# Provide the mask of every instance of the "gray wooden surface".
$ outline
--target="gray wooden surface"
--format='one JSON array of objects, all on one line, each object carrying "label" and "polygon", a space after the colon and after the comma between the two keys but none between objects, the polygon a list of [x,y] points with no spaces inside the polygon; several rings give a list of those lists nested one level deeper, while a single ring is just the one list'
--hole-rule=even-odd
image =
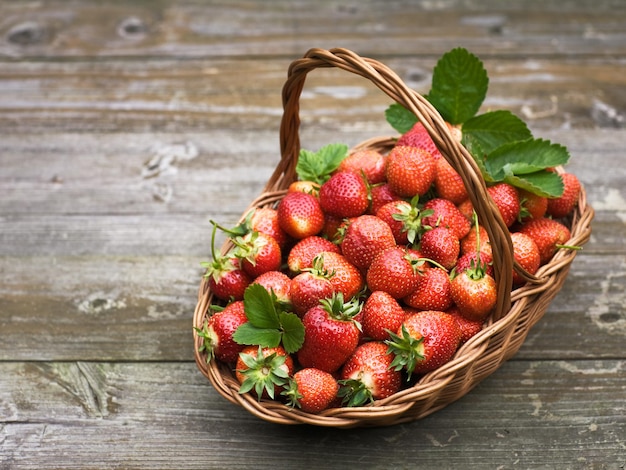
[{"label": "gray wooden surface", "polygon": [[[626,2],[614,0],[577,1],[473,2],[458,0],[411,2],[267,1],[263,2],[171,1],[108,2],[4,1],[0,1],[0,468],[152,469],[347,468],[623,469],[626,465],[626,170],[623,163],[626,134]],[[458,402],[420,421],[384,428],[343,430],[270,424],[225,401],[198,371],[193,360],[191,325],[203,261],[209,257],[210,218],[231,224],[260,191],[279,158],[280,92],[289,64],[311,47],[347,47],[388,64],[418,91],[427,92],[432,68],[439,55],[460,44],[482,57],[491,79],[486,109],[507,108],[526,119],[535,134],[567,145],[572,155],[571,169],[584,182],[595,214],[592,239],[575,260],[568,281],[517,355]],[[338,140],[352,145],[372,136],[394,134],[382,115],[390,100],[363,79],[334,70],[318,70],[308,78],[302,98],[302,143],[311,150]]]}]

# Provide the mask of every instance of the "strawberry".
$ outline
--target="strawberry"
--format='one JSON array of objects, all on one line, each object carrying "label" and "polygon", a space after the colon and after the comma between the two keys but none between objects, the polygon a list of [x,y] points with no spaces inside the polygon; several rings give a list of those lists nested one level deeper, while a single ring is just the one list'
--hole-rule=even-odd
[{"label": "strawberry", "polygon": [[442,156],[428,132],[421,122],[417,122],[412,128],[401,136],[396,143],[396,146],[406,146],[419,148],[427,151],[436,159],[442,159]]},{"label": "strawberry", "polygon": [[386,249],[382,252],[374,259],[367,272],[366,277],[366,282],[371,292],[379,290],[387,292],[392,298],[399,299],[405,297],[415,290],[418,282],[418,265],[422,263],[416,255],[410,252],[404,247],[397,246]]},{"label": "strawberry", "polygon": [[298,180],[291,183],[288,187],[287,192],[301,192],[312,195],[317,197],[319,193],[320,184],[313,181],[307,180]]},{"label": "strawberry", "polygon": [[396,146],[389,153],[387,159],[386,174],[387,180],[391,190],[395,193],[403,197],[412,197],[416,195],[424,195],[430,188],[435,178],[436,166],[434,157],[427,151],[414,147],[400,146]]},{"label": "strawberry", "polygon": [[436,162],[436,174],[434,182],[435,190],[439,197],[450,201],[454,204],[459,204],[468,199],[468,194],[461,177],[458,173],[447,160],[443,158],[439,158]]},{"label": "strawberry", "polygon": [[258,398],[267,397],[274,399],[275,395],[287,384],[289,378],[295,371],[293,359],[282,346],[272,347],[264,347],[251,345],[244,348],[239,355],[236,365],[235,375],[241,386],[238,393],[254,392]]},{"label": "strawberry", "polygon": [[455,266],[460,252],[460,242],[453,230],[443,226],[439,226],[425,232],[422,236],[420,247],[422,253],[425,258],[432,260],[449,270]]},{"label": "strawberry", "polygon": [[445,311],[457,321],[461,330],[461,344],[465,343],[471,338],[483,330],[484,322],[480,320],[471,320],[461,315],[459,310],[455,307],[452,308]]},{"label": "strawberry", "polygon": [[331,298],[323,300],[321,304],[308,310],[302,320],[305,330],[304,343],[297,353],[298,362],[305,368],[310,367],[318,368],[330,373],[336,372],[354,351],[359,343],[360,335],[359,325],[353,319],[361,310],[361,305],[356,298],[344,303],[343,295],[339,293]]},{"label": "strawberry", "polygon": [[498,183],[493,186],[488,187],[487,190],[493,201],[497,207],[507,227],[511,227],[518,218],[520,211],[520,199],[516,188],[508,183]]},{"label": "strawberry", "polygon": [[311,236],[300,240],[293,246],[289,252],[287,259],[289,270],[293,273],[298,273],[304,270],[312,267],[314,258],[321,253],[325,251],[333,251],[340,254],[340,248],[331,241],[319,236]]},{"label": "strawberry", "polygon": [[563,173],[561,176],[564,186],[563,194],[557,198],[552,198],[548,199],[547,214],[556,219],[565,217],[571,213],[577,205],[579,196],[581,191],[581,184],[578,178],[573,173]]},{"label": "strawberry", "polygon": [[374,215],[376,215],[379,209],[384,205],[390,202],[402,200],[402,197],[394,193],[391,189],[388,183],[383,183],[381,184],[373,185],[370,189],[371,202],[367,213]]},{"label": "strawberry", "polygon": [[386,160],[384,155],[377,151],[370,149],[363,149],[355,152],[347,156],[339,165],[336,171],[348,171],[359,175],[363,174],[370,185],[374,185],[385,181],[385,170]]},{"label": "strawberry", "polygon": [[422,272],[419,277],[419,281],[416,288],[413,292],[403,299],[404,303],[413,308],[420,310],[439,310],[443,311],[451,307],[453,302],[451,297],[450,280],[448,273],[439,267],[433,267]]},{"label": "strawberry", "polygon": [[353,265],[362,270],[366,270],[377,255],[385,249],[397,245],[390,226],[378,217],[371,215],[365,214],[355,218],[350,222],[347,228],[341,244],[341,252]]},{"label": "strawberry", "polygon": [[322,299],[329,298],[334,294],[335,289],[330,280],[331,275],[322,268],[322,257],[314,259],[313,267],[301,272],[292,279],[290,284],[291,300],[295,313],[301,317],[311,308],[318,305]]},{"label": "strawberry", "polygon": [[[532,238],[526,234],[520,232],[516,232],[510,234],[512,242],[514,258],[522,268],[524,268],[529,274],[534,275],[540,267],[541,259],[538,246]],[[524,278],[514,270],[513,273],[513,285],[519,285],[525,283]]]},{"label": "strawberry", "polygon": [[328,408],[335,402],[339,389],[339,384],[333,375],[327,372],[314,368],[305,368],[296,372],[293,376],[285,390],[281,394],[287,397],[287,403],[289,406],[296,407],[307,413],[317,414]]},{"label": "strawberry", "polygon": [[544,217],[548,207],[548,198],[523,189],[518,189],[520,201],[520,212],[518,217],[518,221],[523,223],[524,222],[531,219]]},{"label": "strawberry", "polygon": [[208,355],[207,362],[215,358],[220,361],[226,363],[233,363],[237,360],[239,353],[243,350],[244,346],[236,342],[232,337],[239,326],[247,322],[243,301],[239,300],[229,304],[222,310],[216,312],[205,323],[202,329],[196,327],[195,329],[199,337],[203,338],[203,344],[198,351],[206,351]]},{"label": "strawberry", "polygon": [[473,205],[470,199],[469,198],[456,205],[458,206],[457,207],[462,214],[470,221],[473,219],[474,209]]},{"label": "strawberry", "polygon": [[428,201],[424,206],[424,211],[430,211],[429,215],[425,216],[423,220],[423,224],[433,227],[445,227],[451,229],[459,240],[466,236],[469,232],[471,228],[471,224],[468,220],[454,204],[448,200],[440,198],[435,198]]},{"label": "strawberry", "polygon": [[258,284],[264,287],[269,292],[274,292],[277,298],[277,300],[287,306],[291,305],[291,279],[283,272],[277,270],[275,271],[269,271],[262,274],[253,280],[252,284]]},{"label": "strawberry", "polygon": [[413,373],[422,374],[436,369],[451,360],[459,346],[461,338],[461,332],[458,322],[449,314],[439,311],[424,311],[410,314],[403,323],[397,333],[393,333],[391,339],[386,342],[389,352],[395,355],[392,365],[396,370],[406,369],[409,379]]},{"label": "strawberry", "polygon": [[472,230],[460,241],[461,245],[461,254],[480,252],[485,254],[490,260],[492,257],[492,250],[487,231],[483,226],[478,226],[478,233],[476,230]]},{"label": "strawberry", "polygon": [[268,235],[274,238],[282,249],[286,246],[288,240],[288,236],[280,226],[278,219],[278,213],[276,209],[269,207],[260,207],[253,210],[249,223],[249,231],[257,231]]},{"label": "strawberry", "polygon": [[362,310],[362,316],[361,323],[364,336],[373,340],[384,340],[389,338],[388,331],[397,331],[405,317],[406,313],[396,299],[384,291],[373,291],[365,301]]},{"label": "strawberry", "polygon": [[352,218],[343,218],[335,216],[329,214],[325,214],[324,226],[320,235],[321,237],[326,239],[336,244],[340,243],[342,238],[349,223]]},{"label": "strawberry", "polygon": [[485,319],[492,311],[497,301],[497,293],[495,279],[485,272],[485,267],[481,262],[472,268],[467,269],[457,274],[451,281],[451,293],[454,303],[462,315],[470,320],[481,321]]},{"label": "strawberry", "polygon": [[225,300],[231,300],[229,299],[239,300],[243,299],[243,295],[246,288],[251,282],[251,278],[246,272],[242,270],[239,259],[230,253],[225,255],[214,258],[212,262],[204,262],[200,264],[207,269],[205,275],[209,280],[209,287],[213,293],[218,299]]},{"label": "strawberry", "polygon": [[519,231],[531,237],[535,242],[539,249],[541,266],[550,260],[557,250],[568,241],[571,235],[570,230],[563,224],[555,219],[545,218],[533,219],[528,221],[520,227]]},{"label": "strawberry", "polygon": [[431,213],[427,210],[421,210],[418,206],[418,197],[416,196],[409,202],[403,200],[393,201],[384,205],[376,212],[376,216],[388,224],[391,228],[395,240],[398,245],[405,245],[415,243],[421,236],[424,231],[423,218]]},{"label": "strawberry", "polygon": [[281,228],[289,235],[298,240],[309,236],[316,235],[321,231],[324,225],[324,215],[318,199],[313,195],[300,192],[288,192],[280,202],[277,208],[278,221]]},{"label": "strawberry", "polygon": [[280,268],[282,261],[282,254],[281,249],[276,239],[271,236],[261,232],[252,231],[241,237],[236,237],[232,239],[235,246],[234,255],[240,259],[242,268],[251,278],[255,278],[264,273],[270,271],[275,271]]},{"label": "strawberry", "polygon": [[322,260],[320,268],[329,273],[329,279],[335,290],[335,292],[342,293],[344,299],[349,300],[356,296],[364,288],[364,278],[358,268],[353,265],[341,254],[327,251],[320,254]]},{"label": "strawberry", "polygon": [[348,217],[356,217],[365,213],[369,206],[369,199],[368,188],[366,182],[362,176],[348,171],[334,173],[329,180],[322,184],[319,193],[319,201],[322,208],[325,213],[345,218]]},{"label": "strawberry", "polygon": [[371,341],[359,345],[343,366],[341,373],[339,396],[343,398],[343,403],[349,406],[362,406],[369,402],[389,397],[401,389],[402,377],[401,371],[390,368],[394,357],[387,353],[387,344],[377,341]]}]

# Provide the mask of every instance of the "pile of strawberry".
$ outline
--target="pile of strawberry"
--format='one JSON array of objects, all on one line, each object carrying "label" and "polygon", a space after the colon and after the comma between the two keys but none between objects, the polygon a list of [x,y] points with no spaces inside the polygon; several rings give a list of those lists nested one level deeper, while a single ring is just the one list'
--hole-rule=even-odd
[{"label": "pile of strawberry", "polygon": [[[368,149],[348,153],[346,145],[331,144],[315,153],[301,150],[297,168],[298,177],[277,205],[253,209],[237,227],[226,229],[214,223],[212,261],[204,264],[210,288],[219,305],[212,305],[206,323],[197,330],[209,359],[231,365],[244,393],[252,393],[261,398],[279,400],[312,414],[334,406],[359,406],[391,396],[451,360],[460,346],[480,331],[495,307],[497,294],[488,235],[477,218],[459,174],[439,152],[423,126],[395,104],[387,112],[389,123],[405,122],[401,137],[387,154]],[[446,102],[439,99],[434,78],[430,99],[450,125],[451,130],[476,159],[488,185],[488,191],[510,231],[515,260],[532,275],[560,249],[575,248],[564,246],[571,236],[566,221],[576,205],[581,188],[578,179],[571,173],[557,174],[553,167],[564,163],[562,147],[528,137],[508,115],[455,116],[446,113]],[[454,61],[476,59],[463,50],[454,50],[439,61],[439,77]],[[477,137],[489,134],[502,135],[502,129],[483,124],[498,116],[512,136],[504,143]],[[222,256],[215,253],[215,231],[222,230],[230,237],[232,249]],[[523,278],[513,272],[513,289],[523,284]]]}]

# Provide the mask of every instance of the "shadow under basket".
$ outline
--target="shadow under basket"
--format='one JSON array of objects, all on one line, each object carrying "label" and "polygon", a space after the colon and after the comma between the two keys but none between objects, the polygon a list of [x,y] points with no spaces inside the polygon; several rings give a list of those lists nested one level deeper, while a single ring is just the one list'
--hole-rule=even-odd
[{"label": "shadow under basket", "polygon": [[[551,261],[541,267],[534,276],[527,274],[514,260],[509,232],[487,191],[483,178],[471,155],[452,135],[444,120],[426,99],[406,86],[396,74],[384,65],[372,59],[360,57],[347,49],[330,49],[313,49],[290,65],[282,94],[284,111],[280,131],[281,159],[261,194],[249,206],[243,214],[256,207],[275,207],[296,177],[296,164],[300,150],[299,131],[299,101],[307,73],[317,68],[335,67],[368,79],[392,99],[414,113],[424,125],[444,157],[462,177],[481,225],[486,229],[492,246],[494,272],[498,288],[498,300],[494,313],[487,321],[483,330],[461,346],[452,359],[438,369],[420,377],[418,381],[388,398],[376,401],[366,406],[333,408],[318,414],[310,414],[277,401],[259,400],[250,393],[240,394],[233,367],[214,360],[207,362],[207,353],[198,351],[203,342],[194,329],[193,337],[196,363],[201,372],[224,398],[243,407],[259,418],[279,424],[306,424],[342,428],[391,425],[420,419],[461,398],[519,350],[532,326],[542,318],[550,303],[562,287],[577,250],[559,249]],[[566,222],[571,232],[570,246],[582,246],[590,239],[593,210],[586,202],[586,194],[583,187],[576,209]],[[202,328],[209,315],[209,307],[214,301],[207,278],[202,277],[193,322],[194,327]],[[374,149],[386,154],[394,145],[397,138],[379,137],[363,142],[353,149]],[[514,269],[528,280],[524,285],[512,291],[512,274]],[[222,248],[223,253],[231,247],[227,241]]]}]

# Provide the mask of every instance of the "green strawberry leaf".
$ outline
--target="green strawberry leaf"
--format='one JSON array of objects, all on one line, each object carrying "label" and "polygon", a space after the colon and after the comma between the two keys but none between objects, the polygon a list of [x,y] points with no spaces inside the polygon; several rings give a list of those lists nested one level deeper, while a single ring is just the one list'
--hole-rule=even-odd
[{"label": "green strawberry leaf", "polygon": [[502,145],[488,154],[486,161],[486,166],[489,173],[497,180],[501,180],[507,175],[524,175],[536,172],[548,168],[566,164],[569,159],[569,154],[566,148],[559,144],[554,144],[549,141],[541,139],[529,139],[519,142],[512,142]]},{"label": "green strawberry leaf", "polygon": [[256,327],[249,322],[243,324],[238,327],[233,336],[233,338],[238,344],[253,345],[258,345],[264,347],[277,347],[281,342],[282,336],[279,330],[270,328],[260,328]]},{"label": "green strawberry leaf", "polygon": [[275,300],[269,292],[264,287],[259,284],[252,284],[244,291],[244,310],[249,321],[254,327],[262,329],[279,328],[280,324]]},{"label": "green strawberry leaf", "polygon": [[416,115],[398,103],[392,103],[385,111],[385,116],[387,121],[398,133],[403,134],[409,131],[418,121]]},{"label": "green strawberry leaf", "polygon": [[341,162],[346,158],[348,151],[348,146],[344,144],[336,143],[334,144],[329,144],[321,148],[316,152],[303,149],[300,150],[298,161],[296,165],[296,172],[300,180],[307,181],[312,181],[321,184],[328,180],[332,172],[336,170]]},{"label": "green strawberry leaf", "polygon": [[518,117],[509,111],[502,110],[498,110],[475,116],[463,123],[462,128],[462,144],[474,155],[472,148],[480,148],[481,155],[488,154],[496,149],[506,143],[530,139],[532,135],[526,124]]},{"label": "green strawberry leaf", "polygon": [[239,344],[258,345],[265,347],[275,347],[282,343],[288,353],[296,352],[302,346],[304,339],[304,327],[299,317],[292,313],[281,311],[281,305],[273,292],[269,292],[262,286],[258,284],[252,284],[244,291],[244,308],[248,321],[237,328],[233,336],[234,340]]},{"label": "green strawberry leaf", "polygon": [[300,349],[304,341],[304,335],[305,331],[302,322],[298,316],[292,313],[282,312],[279,316],[282,329],[282,340],[283,346],[287,352],[290,354],[294,353]]},{"label": "green strawberry leaf", "polygon": [[426,98],[439,112],[446,121],[452,124],[461,124],[473,117],[479,109],[486,95],[489,81],[487,74],[482,62],[474,55],[465,49],[460,47],[451,50],[442,56],[435,67],[433,73],[431,89]]},{"label": "green strawberry leaf", "polygon": [[541,170],[533,173],[521,175],[510,175],[505,177],[504,181],[517,187],[542,196],[552,198],[559,197],[563,194],[564,187],[562,179],[559,174],[545,170]]}]

